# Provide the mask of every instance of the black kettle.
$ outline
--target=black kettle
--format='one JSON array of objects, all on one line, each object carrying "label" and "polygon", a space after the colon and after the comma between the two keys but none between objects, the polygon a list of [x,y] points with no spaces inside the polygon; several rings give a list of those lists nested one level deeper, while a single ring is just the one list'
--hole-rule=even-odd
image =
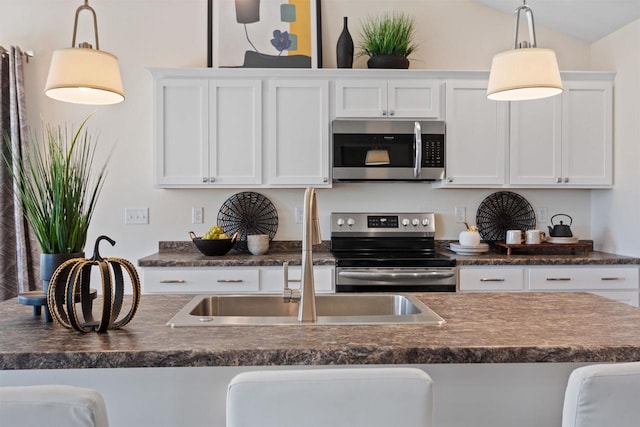
[{"label": "black kettle", "polygon": [[[565,214],[556,214],[551,217],[551,223],[554,227],[548,226],[549,232],[550,237],[573,237],[572,230],[571,232],[570,226],[572,223],[572,219],[569,215]],[[562,219],[559,224],[554,225],[553,220],[556,216],[563,216],[568,217],[570,221],[569,225],[563,224]]]}]

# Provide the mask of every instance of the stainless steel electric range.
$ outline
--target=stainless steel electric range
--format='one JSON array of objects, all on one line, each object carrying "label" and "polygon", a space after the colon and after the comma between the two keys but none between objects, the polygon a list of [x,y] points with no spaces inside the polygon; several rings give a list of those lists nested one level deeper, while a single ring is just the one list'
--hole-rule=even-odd
[{"label": "stainless steel electric range", "polygon": [[435,251],[435,215],[431,213],[364,213],[340,212],[331,214],[331,251],[336,258],[336,292],[456,292],[455,260]]}]

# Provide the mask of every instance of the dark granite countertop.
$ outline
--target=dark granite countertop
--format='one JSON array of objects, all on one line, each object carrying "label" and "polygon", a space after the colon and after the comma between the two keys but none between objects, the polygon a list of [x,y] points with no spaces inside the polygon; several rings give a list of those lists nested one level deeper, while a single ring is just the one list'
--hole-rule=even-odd
[{"label": "dark granite countertop", "polygon": [[[301,245],[299,241],[272,241],[268,252],[264,255],[256,256],[246,253],[232,251],[226,255],[217,257],[203,256],[190,241],[160,241],[158,252],[138,260],[138,266],[143,267],[176,267],[239,266],[280,266],[286,261],[293,265],[300,264],[301,254]],[[613,265],[640,264],[640,258],[624,256],[595,251],[591,251],[585,255],[582,250],[572,255],[569,250],[517,252],[511,255],[505,255],[504,250],[494,249],[484,254],[470,255],[459,255],[448,249],[449,241],[440,240],[436,242],[438,251],[455,259],[458,266],[507,265]],[[324,242],[314,248],[314,265],[335,265],[335,259],[329,248],[329,242]]]},{"label": "dark granite countertop", "polygon": [[125,328],[102,334],[95,333],[83,334],[68,330],[56,324],[46,324],[31,315],[31,307],[21,305],[14,299],[0,303],[0,369],[40,369],[219,366],[363,364],[594,362],[640,361],[640,309],[587,293],[426,293],[416,295],[447,321],[444,325],[382,325],[334,326],[322,325],[193,327],[189,328],[171,328],[164,325],[193,296],[181,295],[143,295],[138,313]]},{"label": "dark granite countertop", "polygon": [[[254,266],[282,266],[283,262],[288,262],[292,265],[301,265],[301,241],[270,241],[270,248],[266,254],[257,256],[247,253],[233,250],[223,256],[203,256],[191,241],[160,241],[158,252],[138,260],[138,266],[143,267],[200,267],[223,266],[227,267]],[[322,244],[314,247],[313,258],[315,265],[335,265],[335,259],[329,249],[329,242],[323,242]]]},{"label": "dark granite countertop", "polygon": [[449,249],[450,241],[438,241],[438,251],[455,259],[458,266],[509,265],[625,265],[640,264],[640,258],[626,256],[590,250],[585,254],[583,250],[577,249],[573,254],[569,248],[536,248],[534,244],[530,250],[524,249],[516,249],[512,255],[507,255],[505,248],[492,248],[489,252],[471,255],[459,255]]}]

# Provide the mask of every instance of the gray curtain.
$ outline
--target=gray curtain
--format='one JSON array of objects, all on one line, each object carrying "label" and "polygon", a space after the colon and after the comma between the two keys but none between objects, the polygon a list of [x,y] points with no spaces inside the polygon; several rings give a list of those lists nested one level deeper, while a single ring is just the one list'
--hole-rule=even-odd
[{"label": "gray curtain", "polygon": [[[38,248],[28,227],[22,212],[22,205],[17,197],[10,169],[0,158],[0,301],[15,297],[20,293],[36,289],[38,282]],[[0,46],[0,145],[5,158],[13,165],[21,161],[25,149],[26,123],[26,115],[23,70],[23,54],[19,48],[13,46],[6,50]],[[10,146],[5,142],[7,137],[10,141]]]}]

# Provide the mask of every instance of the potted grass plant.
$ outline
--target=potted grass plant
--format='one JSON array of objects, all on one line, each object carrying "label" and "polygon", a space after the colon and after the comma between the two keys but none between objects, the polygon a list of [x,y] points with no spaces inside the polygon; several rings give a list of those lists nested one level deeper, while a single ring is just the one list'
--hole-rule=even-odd
[{"label": "potted grass plant", "polygon": [[[58,266],[69,259],[84,257],[84,248],[86,243],[88,228],[106,175],[106,162],[94,168],[95,140],[85,128],[89,115],[76,130],[45,124],[43,132],[45,141],[40,142],[33,132],[30,133],[29,147],[26,151],[22,163],[12,161],[5,156],[5,162],[13,176],[15,187],[22,203],[24,215],[41,249],[40,268],[44,293],[46,297],[49,279]],[[17,158],[14,151],[13,159]]]},{"label": "potted grass plant", "polygon": [[366,18],[361,24],[359,51],[359,56],[366,55],[370,57],[367,63],[369,68],[398,68],[405,69],[409,68],[409,55],[416,50],[418,46],[415,41],[415,22],[412,17],[403,13],[389,13],[379,16]]}]

